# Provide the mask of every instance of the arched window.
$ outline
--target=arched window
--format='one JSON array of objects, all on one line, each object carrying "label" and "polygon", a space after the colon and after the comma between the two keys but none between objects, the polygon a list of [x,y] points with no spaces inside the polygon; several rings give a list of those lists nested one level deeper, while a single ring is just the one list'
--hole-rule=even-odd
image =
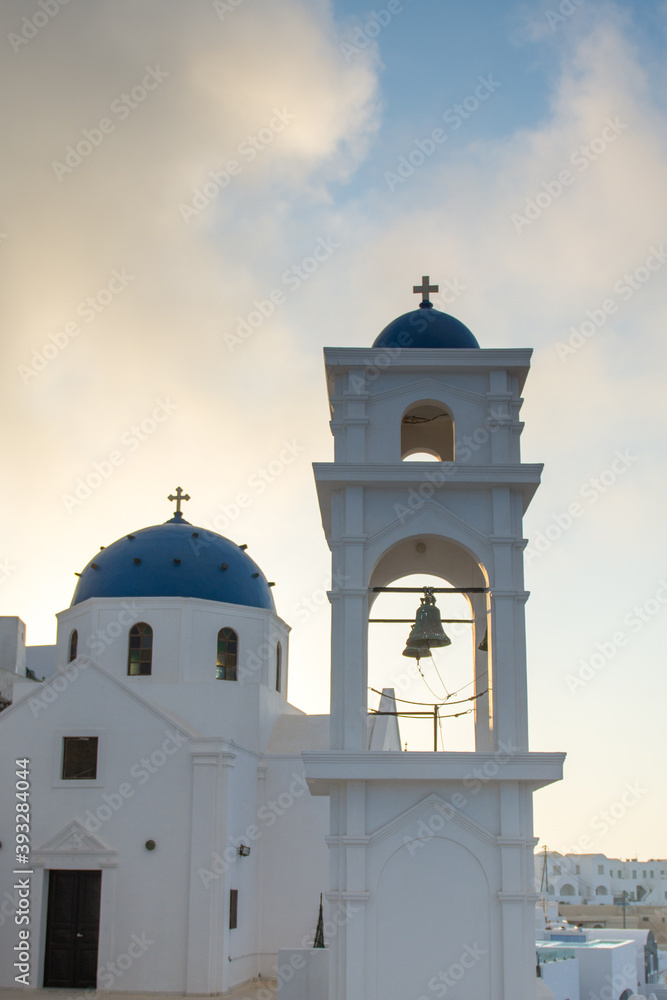
[{"label": "arched window", "polygon": [[75,628],[71,633],[69,639],[69,643],[68,662],[71,662],[76,659],[77,655],[78,645],[78,632]]},{"label": "arched window", "polygon": [[279,692],[281,691],[281,685],[282,655],[282,651],[280,642],[278,641],[276,649],[276,691]]},{"label": "arched window", "polygon": [[401,459],[404,460],[412,456],[425,455],[442,462],[454,460],[454,426],[452,416],[442,404],[427,401],[411,405],[404,414],[401,423]]},{"label": "arched window", "polygon": [[218,632],[217,647],[216,678],[226,680],[237,680],[238,640],[237,633],[229,627],[225,627]]},{"label": "arched window", "polygon": [[574,887],[570,884],[565,883],[560,890],[560,896],[572,896],[576,895]]},{"label": "arched window", "polygon": [[605,896],[609,893],[607,893],[607,888],[603,885],[599,885],[596,887],[595,894],[598,896]]},{"label": "arched window", "polygon": [[129,634],[128,665],[128,675],[134,676],[143,675],[151,675],[152,669],[152,658],[153,630],[147,623],[141,622],[132,627]]}]

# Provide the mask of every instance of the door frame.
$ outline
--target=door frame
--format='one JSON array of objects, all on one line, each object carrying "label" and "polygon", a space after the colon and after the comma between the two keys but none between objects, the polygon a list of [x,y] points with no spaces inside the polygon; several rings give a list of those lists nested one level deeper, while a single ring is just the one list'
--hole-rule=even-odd
[{"label": "door frame", "polygon": [[48,898],[48,870],[102,870],[97,968],[114,959],[113,920],[116,898],[117,853],[84,828],[79,822],[75,820],[33,852],[31,860],[34,871],[32,904],[35,917],[35,954],[37,958],[31,974],[32,988],[42,989],[44,976]]},{"label": "door frame", "polygon": [[[51,966],[51,982],[47,984],[43,975],[42,988],[49,989],[96,990],[99,947],[99,920],[101,904],[101,892],[102,872],[97,869],[50,869],[48,881],[46,934],[44,949],[44,964]],[[72,974],[74,978],[81,977],[81,963],[94,982],[54,982],[54,951],[62,953],[64,947],[54,942],[56,933],[54,924],[56,912],[62,912],[61,893],[56,885],[57,880],[61,882],[62,889],[69,898],[70,905],[66,907],[69,932],[66,950],[66,964],[69,968],[67,975]],[[83,958],[81,947],[76,939],[84,937],[80,932],[87,924],[90,934],[84,944],[87,957]],[[51,963],[46,962],[49,944],[51,944]],[[94,963],[91,967],[92,948],[94,944]],[[52,932],[51,940],[48,936],[50,924]],[[60,962],[55,960],[56,967],[60,967]],[[93,939],[92,930],[96,933]],[[84,919],[89,915],[89,920]]]}]

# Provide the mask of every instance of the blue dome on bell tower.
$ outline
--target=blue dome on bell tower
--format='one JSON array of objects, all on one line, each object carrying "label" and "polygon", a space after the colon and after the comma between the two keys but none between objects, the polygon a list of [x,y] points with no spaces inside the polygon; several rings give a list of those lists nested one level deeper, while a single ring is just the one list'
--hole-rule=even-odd
[{"label": "blue dome on bell tower", "polygon": [[439,287],[429,285],[429,276],[424,276],[421,286],[414,286],[414,293],[422,293],[422,301],[419,308],[401,315],[386,326],[373,343],[373,348],[416,349],[478,349],[480,345],[469,328],[453,316],[434,308],[428,297],[430,291],[437,292]]}]

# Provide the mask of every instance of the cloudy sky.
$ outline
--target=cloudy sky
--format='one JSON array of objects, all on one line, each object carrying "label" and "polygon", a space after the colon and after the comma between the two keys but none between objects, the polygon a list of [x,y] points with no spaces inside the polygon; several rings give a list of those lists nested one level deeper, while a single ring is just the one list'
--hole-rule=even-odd
[{"label": "cloudy sky", "polygon": [[[3,522],[0,556],[0,607],[26,621],[31,645],[54,641],[56,612],[69,604],[77,572],[98,549],[126,532],[170,517],[167,494],[180,484],[192,495],[186,517],[243,543],[273,581],[279,613],[293,626],[290,699],[307,711],[328,711],[328,554],[319,519],[310,463],[332,458],[321,347],[370,345],[387,321],[413,307],[412,285],[428,272],[446,295],[435,302],[468,324],[483,347],[533,347],[533,368],[525,390],[523,460],[545,463],[544,482],[526,517],[532,748],[568,751],[565,781],[536,795],[536,833],[551,847],[634,857],[666,857],[664,780],[666,677],[663,669],[667,590],[664,531],[666,188],[666,5],[656,0],[617,4],[585,0],[530,0],[524,2],[397,0],[367,9],[354,0],[68,0],[3,0],[1,15],[3,157],[0,244],[3,315]],[[446,745],[464,746],[466,721],[447,723]],[[399,648],[391,665],[381,683],[402,669]],[[431,698],[420,680],[405,697]],[[413,749],[431,736],[409,735]]]}]

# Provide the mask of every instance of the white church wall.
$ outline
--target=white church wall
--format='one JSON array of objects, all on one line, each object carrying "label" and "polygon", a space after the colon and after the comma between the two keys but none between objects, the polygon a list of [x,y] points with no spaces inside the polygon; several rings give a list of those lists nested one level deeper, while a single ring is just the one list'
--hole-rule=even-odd
[{"label": "white church wall", "polygon": [[[190,760],[184,735],[91,668],[79,672],[75,680],[35,716],[27,701],[16,704],[0,716],[3,738],[17,756],[29,758],[33,793],[33,825],[31,839],[34,864],[50,868],[102,868],[102,901],[99,966],[103,968],[128,948],[133,933],[151,943],[115,983],[115,989],[158,990],[183,989],[187,930],[187,861],[190,837]],[[59,777],[62,736],[97,733],[105,742],[96,780],[63,782]],[[75,821],[79,821],[83,835],[99,845],[90,852],[85,842],[54,846],[53,841]],[[0,946],[1,984],[13,985],[11,954],[13,935],[4,934]],[[37,984],[42,982],[46,894],[42,898],[41,940],[37,925],[33,932],[34,955],[39,957]],[[4,782],[0,815],[9,817],[13,813],[12,789]],[[0,896],[12,895],[13,876],[4,873]],[[154,851],[146,850],[145,842],[152,839],[157,843]]]},{"label": "white church wall", "polygon": [[[519,380],[512,371],[476,371],[436,372],[426,363],[414,364],[409,351],[397,358],[396,365],[409,364],[410,377],[406,377],[406,370],[389,370],[384,365],[381,378],[373,377],[373,352],[360,352],[353,357],[349,349],[327,349],[325,353],[328,365],[334,365],[338,358],[347,363],[354,357],[356,364],[347,378],[341,374],[334,377],[335,386],[333,426],[336,462],[355,462],[394,463],[400,461],[401,417],[410,406],[420,402],[441,403],[453,414],[456,443],[455,459],[468,461],[473,465],[519,461],[519,439],[518,414],[521,402]],[[503,411],[513,418],[512,427],[499,432],[493,421]],[[369,418],[368,424],[360,429],[354,422],[355,417]],[[529,354],[521,351],[523,364],[527,362]],[[362,361],[356,359],[364,353]]]},{"label": "white church wall", "polygon": [[[329,801],[327,797],[312,797],[305,780],[303,763],[299,755],[277,755],[266,758],[266,769],[262,785],[262,805],[255,823],[260,828],[257,842],[264,904],[260,918],[263,953],[261,971],[263,977],[275,977],[276,954],[279,948],[312,947],[317,921],[320,892],[326,892],[328,884],[329,858],[325,840],[329,825]],[[327,918],[326,939],[337,932],[338,925],[327,912]]]},{"label": "white church wall", "polygon": [[88,655],[110,672],[120,677],[127,677],[127,655],[129,631],[136,622],[146,621],[153,629],[153,677],[160,681],[201,681],[215,678],[218,631],[228,625],[239,635],[238,674],[240,680],[275,687],[275,648],[280,640],[285,663],[287,658],[289,627],[271,611],[185,598],[95,598],[58,614],[57,665],[67,664],[71,631],[77,629],[79,636],[79,654]]}]

